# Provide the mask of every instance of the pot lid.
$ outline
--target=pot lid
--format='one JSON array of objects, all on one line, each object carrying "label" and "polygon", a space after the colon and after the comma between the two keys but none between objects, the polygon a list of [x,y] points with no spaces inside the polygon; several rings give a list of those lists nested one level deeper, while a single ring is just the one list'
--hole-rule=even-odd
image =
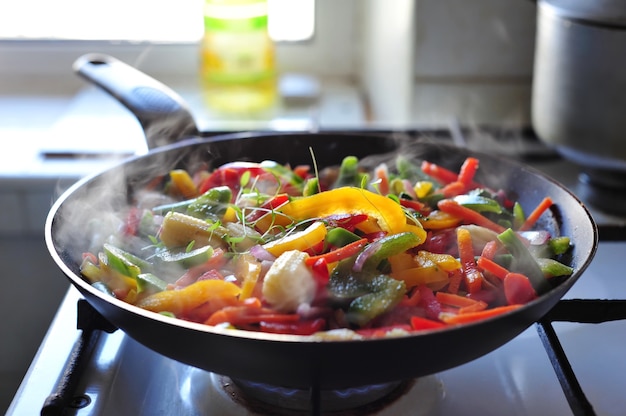
[{"label": "pot lid", "polygon": [[626,27],[626,1],[622,0],[540,0],[539,5],[548,7],[559,16],[567,19],[576,20],[593,24],[609,26]]}]

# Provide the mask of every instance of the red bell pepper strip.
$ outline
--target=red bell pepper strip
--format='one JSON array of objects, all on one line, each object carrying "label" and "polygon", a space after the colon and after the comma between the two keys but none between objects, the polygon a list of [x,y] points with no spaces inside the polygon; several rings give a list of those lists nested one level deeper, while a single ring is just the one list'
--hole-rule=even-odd
[{"label": "red bell pepper strip", "polygon": [[254,211],[247,215],[246,214],[245,221],[248,223],[254,222],[269,212],[281,206],[289,201],[289,196],[286,194],[278,194],[266,201],[259,207],[254,209]]},{"label": "red bell pepper strip", "polygon": [[212,188],[225,185],[234,190],[233,196],[234,198],[241,185],[241,177],[246,172],[250,172],[251,179],[253,179],[266,171],[258,163],[248,162],[232,162],[223,165],[214,171],[199,185],[198,193],[202,194]]},{"label": "red bell pepper strip", "polygon": [[125,219],[124,225],[122,231],[125,236],[133,236],[137,235],[137,234],[141,220],[141,214],[140,210],[136,207],[132,207],[129,211]]},{"label": "red bell pepper strip", "polygon": [[439,201],[437,205],[440,210],[459,217],[463,218],[464,221],[485,227],[499,233],[501,233],[507,229],[500,225],[495,223],[480,213],[469,208],[463,206],[451,199],[444,199]]},{"label": "red bell pepper strip", "polygon": [[[454,182],[459,180],[459,175],[456,173],[443,167],[431,162],[423,161],[421,165],[421,168],[424,173],[432,177],[444,185]],[[470,185],[470,189],[481,187],[481,185],[471,180]]]},{"label": "red bell pepper strip", "polygon": [[526,231],[532,228],[538,220],[541,215],[552,206],[553,202],[550,197],[545,197],[537,206],[527,217],[524,222],[519,228],[518,231]]},{"label": "red bell pepper strip", "polygon": [[503,281],[504,283],[504,292],[507,303],[511,305],[518,304],[525,304],[531,301],[537,297],[537,294],[531,283],[527,276],[519,273],[514,273],[512,272],[507,274]]},{"label": "red bell pepper strip", "polygon": [[400,304],[404,306],[418,306],[421,299],[421,294],[419,290],[415,289],[412,292],[405,295]]},{"label": "red bell pepper strip", "polygon": [[439,315],[441,312],[441,304],[436,298],[432,290],[425,285],[420,285],[416,287],[420,294],[420,304],[425,310],[425,314],[427,318],[435,320],[439,319]]},{"label": "red bell pepper strip", "polygon": [[300,320],[299,314],[281,314],[267,308],[262,307],[257,304],[243,304],[241,305],[227,306],[220,309],[213,313],[204,323],[208,325],[217,325],[223,323],[228,323],[234,326],[258,323],[262,321],[267,322],[279,322],[283,323],[292,322],[296,322]]},{"label": "red bell pepper strip", "polygon": [[441,322],[426,318],[418,316],[413,316],[410,318],[411,328],[415,331],[437,329],[441,328],[446,327],[446,324]]},{"label": "red bell pepper strip", "polygon": [[419,201],[407,199],[405,198],[399,198],[399,202],[401,206],[411,209],[422,214],[427,215],[430,210],[425,204]]},{"label": "red bell pepper strip", "polygon": [[326,253],[315,256],[311,256],[306,259],[305,262],[308,266],[312,266],[320,259],[325,259],[327,263],[333,263],[345,259],[354,255],[358,253],[368,242],[367,238],[363,238],[356,241]]},{"label": "red bell pepper strip", "polygon": [[369,218],[368,215],[363,213],[364,214],[336,214],[324,217],[323,220],[329,228],[333,228],[340,227],[345,229],[349,231],[354,231],[357,225],[365,221]]},{"label": "red bell pepper strip", "polygon": [[457,228],[457,241],[460,260],[464,277],[465,286],[469,293],[476,293],[482,289],[483,277],[476,264],[474,257],[472,241],[470,231],[464,228]]},{"label": "red bell pepper strip", "polygon": [[328,263],[325,257],[320,257],[310,265],[315,279],[318,284],[318,287],[322,287],[326,285],[330,278],[330,274],[328,268]]}]

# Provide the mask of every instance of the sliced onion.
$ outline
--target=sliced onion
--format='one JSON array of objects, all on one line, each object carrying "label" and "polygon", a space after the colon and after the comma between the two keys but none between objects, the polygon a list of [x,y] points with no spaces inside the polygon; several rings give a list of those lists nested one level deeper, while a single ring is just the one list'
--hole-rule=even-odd
[{"label": "sliced onion", "polygon": [[375,253],[381,248],[382,243],[378,240],[366,246],[358,255],[353,266],[353,270],[357,272],[362,271],[364,265],[367,260]]},{"label": "sliced onion", "polygon": [[249,250],[251,254],[259,260],[264,261],[272,261],[276,260],[276,257],[260,245],[256,245],[252,246]]},{"label": "sliced onion", "polygon": [[532,245],[540,245],[547,244],[550,239],[550,233],[546,230],[540,230],[536,231],[523,231],[519,233],[522,236]]}]

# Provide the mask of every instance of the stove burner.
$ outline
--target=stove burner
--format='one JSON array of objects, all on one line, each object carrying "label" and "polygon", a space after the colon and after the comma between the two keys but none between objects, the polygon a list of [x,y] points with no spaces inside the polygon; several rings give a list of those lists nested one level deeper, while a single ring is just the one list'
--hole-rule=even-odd
[{"label": "stove burner", "polygon": [[385,415],[404,416],[425,416],[432,413],[444,396],[443,385],[434,375],[415,380],[401,381],[383,384],[320,392],[321,408],[319,413],[311,411],[311,393],[305,389],[296,389],[279,387],[242,380],[234,380],[229,377],[210,373],[210,385],[204,384],[203,389],[209,388],[210,394],[204,389],[203,397],[208,397],[213,409],[219,409],[220,415],[291,416],[302,416],[314,414],[327,414],[347,416]]},{"label": "stove burner", "polygon": [[[369,404],[387,396],[402,385],[402,382],[393,382],[389,383],[342,389],[320,391],[320,398],[322,406],[325,411],[336,411],[354,408]],[[240,388],[243,393],[250,397],[277,407],[295,410],[306,410],[311,408],[311,394],[310,390],[279,387],[266,384],[233,379],[232,381]]]},{"label": "stove burner", "polygon": [[588,201],[592,205],[610,214],[622,215],[626,215],[626,172],[610,170],[595,169],[589,168],[579,175],[578,193],[582,200]]}]

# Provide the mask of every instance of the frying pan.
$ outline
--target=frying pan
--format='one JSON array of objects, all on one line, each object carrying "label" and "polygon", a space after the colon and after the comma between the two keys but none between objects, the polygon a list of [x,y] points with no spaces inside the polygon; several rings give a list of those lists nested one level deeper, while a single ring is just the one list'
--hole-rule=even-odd
[{"label": "frying pan", "polygon": [[[594,256],[598,239],[597,228],[589,212],[578,198],[558,183],[535,170],[511,160],[479,152],[458,148],[428,137],[405,137],[380,133],[364,134],[333,132],[306,133],[241,133],[208,137],[180,137],[195,130],[187,125],[173,137],[166,138],[173,143],[152,147],[148,154],[132,157],[102,172],[82,179],[60,196],[51,209],[45,227],[45,238],[51,256],[70,281],[101,315],[138,342],[161,354],[189,365],[238,379],[296,388],[334,389],[403,380],[436,373],[468,362],[492,351],[515,337],[550,311],[579,278]],[[98,230],[90,231],[93,218],[87,208],[95,206],[100,211],[123,208],[133,197],[133,193],[156,175],[163,174],[176,167],[192,169],[196,166],[216,167],[228,161],[241,160],[261,161],[267,159],[294,165],[311,163],[311,149],[319,166],[337,165],[347,155],[376,160],[401,152],[457,170],[469,154],[481,160],[479,179],[491,187],[506,189],[528,212],[547,194],[556,204],[540,225],[557,234],[570,236],[574,248],[566,262],[574,268],[573,275],[530,303],[514,311],[480,322],[393,338],[358,340],[315,340],[300,336],[269,334],[212,327],[173,319],[138,308],[100,292],[82,278],[79,271],[81,256]],[[132,84],[148,76],[110,57],[93,55],[77,61],[77,72],[121,99],[128,108],[136,106],[125,94],[145,86]],[[176,96],[168,98],[176,117],[192,122],[184,103]],[[150,117],[140,115],[140,120],[145,129],[150,127]],[[165,106],[151,105],[149,109],[160,113]],[[150,87],[160,89],[153,79],[149,79]],[[112,66],[117,68],[113,77],[108,71]],[[116,83],[123,86],[119,92]]]}]

